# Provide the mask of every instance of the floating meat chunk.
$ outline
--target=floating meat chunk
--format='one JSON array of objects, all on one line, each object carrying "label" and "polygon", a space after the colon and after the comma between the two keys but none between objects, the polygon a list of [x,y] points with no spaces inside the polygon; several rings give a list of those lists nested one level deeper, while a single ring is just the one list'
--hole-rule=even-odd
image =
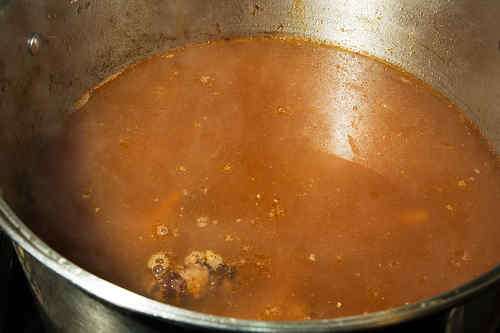
[{"label": "floating meat chunk", "polygon": [[185,279],[178,273],[174,271],[170,271],[165,274],[161,280],[160,288],[163,290],[167,297],[172,296],[185,295],[187,292],[187,284]]},{"label": "floating meat chunk", "polygon": [[187,286],[187,290],[192,297],[197,299],[205,295],[208,290],[210,277],[210,273],[208,269],[204,266],[197,264],[190,264],[183,269],[179,271],[179,273],[185,281]]},{"label": "floating meat chunk", "polygon": [[204,251],[194,251],[185,257],[183,265],[176,266],[171,265],[171,261],[165,252],[159,252],[153,255],[148,261],[148,267],[152,272],[155,282],[155,286],[161,289],[164,298],[177,297],[190,297],[196,299],[202,298],[210,291],[219,287],[223,281],[227,281],[233,277],[234,273],[233,267],[226,265],[221,256],[209,250]]},{"label": "floating meat chunk", "polygon": [[209,250],[203,252],[199,251],[193,251],[186,257],[184,261],[185,265],[200,265],[204,266],[213,271],[216,271],[225,264],[221,256]]},{"label": "floating meat chunk", "polygon": [[166,269],[169,267],[170,261],[166,252],[161,251],[154,254],[149,258],[147,265],[148,268],[153,270],[155,266],[156,266],[160,265]]}]

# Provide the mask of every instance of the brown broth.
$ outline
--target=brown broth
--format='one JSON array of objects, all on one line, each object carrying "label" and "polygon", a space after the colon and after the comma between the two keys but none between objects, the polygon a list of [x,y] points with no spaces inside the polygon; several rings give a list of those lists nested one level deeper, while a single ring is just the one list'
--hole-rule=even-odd
[{"label": "brown broth", "polygon": [[[466,282],[500,263],[500,174],[498,162],[485,141],[455,106],[410,76],[370,58],[336,48],[303,41],[273,38],[255,38],[194,45],[156,56],[130,68],[95,91],[85,105],[69,117],[64,134],[47,150],[35,188],[37,223],[31,223],[38,234],[57,250],[87,270],[139,293],[197,311],[234,317],[272,320],[330,318],[380,310],[428,298]],[[199,299],[166,298],[148,293],[153,278],[146,264],[153,252],[166,251],[179,262],[192,251],[209,249],[218,253],[237,270],[231,283]]]}]

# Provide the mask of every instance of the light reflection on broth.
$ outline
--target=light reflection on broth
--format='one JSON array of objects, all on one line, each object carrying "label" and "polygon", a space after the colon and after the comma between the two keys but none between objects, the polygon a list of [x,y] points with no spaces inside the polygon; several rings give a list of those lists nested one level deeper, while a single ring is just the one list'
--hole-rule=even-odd
[{"label": "light reflection on broth", "polygon": [[53,247],[86,269],[127,288],[156,299],[198,311],[235,317],[273,320],[330,318],[379,310],[430,297],[461,284],[498,264],[500,253],[500,231],[498,205],[500,198],[500,175],[497,162],[486,143],[455,107],[410,76],[372,59],[332,47],[288,39],[258,38],[189,46],[143,61],[93,92],[87,103],[69,117],[64,134],[48,149],[35,186],[36,213],[31,226]]}]

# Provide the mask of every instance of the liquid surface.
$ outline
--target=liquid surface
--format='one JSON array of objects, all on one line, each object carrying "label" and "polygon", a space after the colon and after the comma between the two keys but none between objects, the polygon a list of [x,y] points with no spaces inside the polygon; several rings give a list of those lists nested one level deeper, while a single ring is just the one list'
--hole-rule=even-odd
[{"label": "liquid surface", "polygon": [[[149,297],[194,310],[233,317],[272,320],[295,320],[338,317],[385,309],[431,297],[459,285],[494,267],[500,260],[500,173],[497,161],[482,138],[457,109],[415,79],[373,59],[330,47],[301,41],[261,38],[188,46],[131,67],[115,79],[94,91],[87,103],[69,117],[65,132],[47,151],[33,195],[39,219],[31,225],[39,235],[62,254],[93,273]],[[231,276],[195,297],[169,294],[157,286],[148,261],[155,252],[167,256],[171,266],[182,265],[185,257],[194,251],[214,251],[232,270]]]}]

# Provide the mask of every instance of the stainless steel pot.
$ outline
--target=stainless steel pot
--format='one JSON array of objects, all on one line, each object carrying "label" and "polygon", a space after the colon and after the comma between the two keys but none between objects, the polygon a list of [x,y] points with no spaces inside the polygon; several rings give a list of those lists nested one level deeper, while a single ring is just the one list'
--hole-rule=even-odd
[{"label": "stainless steel pot", "polygon": [[320,40],[376,56],[401,67],[429,83],[459,105],[480,128],[498,153],[500,146],[500,1],[382,0],[349,1],[345,0],[290,1],[238,0],[135,0],[128,1],[62,0],[0,0],[0,182],[3,198],[0,202],[0,225],[13,242],[28,279],[45,315],[55,330],[69,332],[160,332],[170,325],[187,328],[197,327],[243,331],[350,331],[369,328],[413,326],[428,322],[448,330],[456,328],[462,314],[460,306],[469,298],[500,282],[500,266],[459,288],[419,303],[371,314],[331,320],[280,323],[240,320],[202,314],[159,303],[111,284],[83,270],[52,250],[23,224],[19,217],[27,217],[33,200],[29,185],[45,142],[64,126],[64,116],[83,92],[117,70],[147,55],[190,42],[267,33],[291,34]]}]

